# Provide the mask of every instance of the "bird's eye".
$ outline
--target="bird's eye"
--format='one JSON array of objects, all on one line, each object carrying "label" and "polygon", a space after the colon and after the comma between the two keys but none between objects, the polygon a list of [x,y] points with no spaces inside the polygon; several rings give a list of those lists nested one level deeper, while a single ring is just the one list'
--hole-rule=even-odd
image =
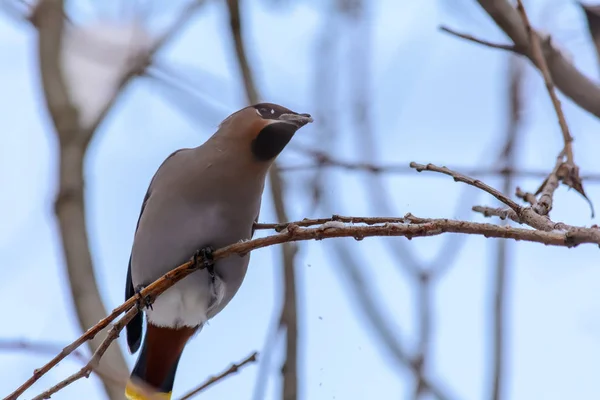
[{"label": "bird's eye", "polygon": [[275,110],[273,109],[270,110],[272,115],[273,114],[275,113]]}]

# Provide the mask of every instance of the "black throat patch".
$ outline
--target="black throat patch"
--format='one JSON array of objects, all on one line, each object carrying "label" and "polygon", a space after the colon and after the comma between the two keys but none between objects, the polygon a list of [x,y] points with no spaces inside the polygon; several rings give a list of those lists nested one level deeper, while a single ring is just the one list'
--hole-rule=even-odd
[{"label": "black throat patch", "polygon": [[297,130],[297,127],[292,124],[280,122],[282,123],[273,123],[268,125],[260,131],[256,138],[252,141],[251,146],[252,152],[257,159],[261,161],[268,161],[276,157],[285,147],[289,142]]}]

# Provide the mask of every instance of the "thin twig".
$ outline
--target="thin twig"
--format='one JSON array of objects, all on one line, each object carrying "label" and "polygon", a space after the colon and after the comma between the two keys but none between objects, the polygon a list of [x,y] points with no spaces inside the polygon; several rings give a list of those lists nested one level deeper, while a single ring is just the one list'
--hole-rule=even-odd
[{"label": "thin twig", "polygon": [[574,160],[572,146],[573,139],[570,133],[564,114],[562,110],[561,103],[556,94],[554,88],[554,83],[541,47],[538,36],[532,27],[524,7],[522,0],[517,0],[517,9],[522,19],[529,39],[529,43],[531,47],[533,57],[543,76],[546,88],[550,97],[556,113],[563,137],[565,155],[568,163],[574,165]]},{"label": "thin twig", "polygon": [[[21,339],[2,339],[0,342],[0,352],[13,351],[27,351],[36,354],[40,353],[55,354],[61,351],[63,347],[59,344],[34,341],[29,341]],[[109,380],[120,385],[124,384],[124,380],[119,378],[113,374],[109,374],[103,371],[99,368],[96,368],[92,371],[103,379]],[[86,364],[88,361],[87,357],[80,351],[76,350],[71,353],[80,363]]]},{"label": "thin twig", "polygon": [[549,174],[536,193],[540,195],[536,202],[532,207],[534,211],[541,215],[548,215],[553,206],[553,198],[554,192],[558,189],[560,182],[559,173],[564,164],[563,161],[564,152],[561,152],[557,158],[555,166],[550,174]]},{"label": "thin twig", "polygon": [[179,400],[186,400],[191,398],[197,394],[201,392],[210,386],[239,371],[243,367],[247,364],[253,363],[257,360],[258,352],[255,352],[242,361],[231,365],[228,369],[217,375],[209,378],[204,383],[200,385],[196,388],[190,391],[180,398]]},{"label": "thin twig", "polygon": [[524,223],[523,222],[515,211],[509,208],[503,207],[498,208],[486,206],[473,206],[472,211],[479,213],[486,217],[497,217],[503,220],[509,219],[520,224]]},{"label": "thin twig", "polygon": [[117,339],[121,331],[125,326],[137,313],[138,309],[134,307],[129,310],[108,332],[106,337],[87,364],[77,372],[32,399],[33,400],[39,400],[48,399],[55,393],[81,378],[88,378],[90,374],[98,365],[102,357],[112,342]]},{"label": "thin twig", "polygon": [[518,213],[522,208],[515,202],[499,191],[479,180],[471,178],[457,172],[451,170],[445,167],[439,167],[430,163],[430,164],[425,165],[413,162],[411,162],[409,167],[413,168],[419,172],[426,171],[432,171],[442,173],[451,176],[456,181],[465,183],[478,188],[490,194],[509,207]]},{"label": "thin twig", "polygon": [[[554,47],[550,41],[542,41],[542,45],[548,66],[552,73],[552,77],[556,87],[582,108],[600,118],[600,86],[580,71],[576,67],[569,58],[561,49]],[[477,0],[477,2],[514,43],[519,48],[525,49],[525,55],[539,68],[530,51],[531,47],[523,22],[514,6],[513,1],[507,0]]]},{"label": "thin twig", "polygon": [[481,189],[491,194],[510,208],[509,210],[498,209],[494,209],[487,207],[473,207],[473,211],[483,212],[485,216],[489,216],[493,215],[507,217],[519,223],[528,225],[536,229],[548,232],[558,229],[565,230],[577,230],[581,228],[572,227],[562,223],[555,223],[548,217],[537,213],[530,207],[522,207],[497,190],[480,181],[451,170],[445,167],[439,167],[432,164],[423,165],[413,162],[410,165],[418,171],[430,171],[442,173],[453,177],[455,181],[459,181]]},{"label": "thin twig", "polygon": [[537,199],[536,199],[535,195],[529,192],[525,192],[519,187],[517,187],[515,193],[517,197],[522,199],[533,206],[537,203]]},{"label": "thin twig", "polygon": [[[544,199],[540,199],[537,204],[533,207],[536,212],[545,215],[550,211],[552,200],[552,194],[561,181],[568,186],[573,188],[585,198],[590,206],[592,217],[594,216],[594,209],[593,205],[587,196],[583,187],[582,181],[579,175],[579,169],[574,160],[572,144],[573,140],[562,109],[561,103],[556,93],[552,76],[542,49],[539,36],[532,27],[523,4],[522,0],[517,0],[517,10],[522,20],[527,34],[533,60],[540,70],[543,76],[546,88],[550,97],[558,119],[562,134],[564,144],[563,149],[559,155],[559,162],[553,171],[550,175],[538,190],[538,193],[546,191]],[[563,157],[566,157],[566,162],[562,163]],[[550,37],[546,40],[550,43]]]},{"label": "thin twig", "polygon": [[515,45],[501,44],[495,43],[482,39],[477,38],[469,34],[459,32],[450,28],[446,26],[440,26],[439,28],[440,30],[449,34],[472,42],[486,46],[491,48],[504,50],[519,54],[523,54]]},{"label": "thin twig", "polygon": [[[61,60],[65,30],[64,7],[64,0],[42,0],[37,3],[32,14],[32,22],[37,29],[39,70],[42,82],[43,96],[52,121],[59,148],[58,171],[58,188],[54,204],[54,210],[60,233],[59,238],[74,309],[80,329],[84,331],[106,315],[107,311],[102,301],[94,273],[94,268],[89,243],[85,209],[83,165],[92,131],[86,132],[80,122],[79,111],[70,96],[67,87],[68,82]],[[120,347],[113,346],[108,351],[102,363],[102,369],[110,369],[119,375],[127,372],[127,365]],[[117,400],[122,397],[124,385],[116,384],[102,380],[102,384],[109,399]],[[91,352],[95,352],[101,345],[103,337],[92,338],[87,344]]]},{"label": "thin twig", "polygon": [[[377,164],[362,162],[357,162],[337,159],[330,155],[320,151],[307,149],[305,152],[310,156],[314,157],[314,162],[288,165],[283,165],[279,167],[279,171],[287,173],[302,171],[317,170],[324,168],[337,168],[355,172],[362,172],[370,174],[384,174],[407,175],[414,173],[414,169],[409,166],[408,162],[393,164]],[[503,176],[510,175],[514,177],[525,178],[546,178],[549,172],[542,170],[522,170],[503,167],[501,168],[484,168],[462,167],[458,166],[454,169],[465,171],[467,175],[483,178],[488,177]],[[581,180],[587,183],[596,183],[600,182],[600,173],[592,173],[581,176]],[[297,146],[292,146],[295,150],[299,150]]]}]

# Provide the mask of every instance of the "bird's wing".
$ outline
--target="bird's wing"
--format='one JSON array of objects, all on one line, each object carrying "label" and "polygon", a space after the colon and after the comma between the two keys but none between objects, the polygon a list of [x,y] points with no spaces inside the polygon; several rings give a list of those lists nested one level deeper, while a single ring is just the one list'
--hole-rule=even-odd
[{"label": "bird's wing", "polygon": [[[141,312],[140,311],[126,326],[127,342],[129,349],[132,354],[136,352],[139,348],[141,343],[143,322],[143,317]],[[153,184],[159,170],[176,154],[184,149],[180,149],[170,154],[159,167],[152,179],[143,200],[135,231],[136,233],[139,227],[140,221],[147,203],[151,197]],[[125,296],[125,300],[127,300],[136,294],[132,279],[131,267],[132,255],[130,252],[126,281]]]}]

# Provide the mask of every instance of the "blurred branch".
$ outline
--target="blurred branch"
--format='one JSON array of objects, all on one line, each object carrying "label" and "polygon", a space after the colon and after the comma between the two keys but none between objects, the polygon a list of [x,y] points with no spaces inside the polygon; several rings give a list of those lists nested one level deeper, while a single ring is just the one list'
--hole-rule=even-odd
[{"label": "blurred branch", "polygon": [[248,364],[253,363],[257,360],[258,352],[253,352],[252,354],[242,361],[232,365],[226,370],[219,374],[208,379],[202,384],[196,388],[190,391],[180,398],[179,400],[185,400],[190,399],[210,386],[239,371],[243,367]]},{"label": "blurred branch", "polygon": [[[142,71],[148,64],[153,56],[173,35],[190,16],[193,10],[204,1],[196,1],[186,8],[180,19],[157,40],[152,48],[123,78],[120,86],[112,99],[106,103],[95,121],[89,126],[82,126],[79,116],[79,112],[69,95],[60,61],[66,16],[63,9],[63,0],[42,0],[35,7],[31,16],[31,21],[38,30],[39,67],[46,104],[54,125],[59,143],[60,157],[59,188],[55,203],[55,211],[59,224],[62,244],[72,297],[81,331],[84,331],[102,319],[107,313],[102,302],[95,279],[94,270],[88,242],[85,214],[83,165],[88,146],[97,128],[128,81]],[[113,370],[117,375],[126,374],[128,367],[117,344],[101,351],[106,353],[99,370]],[[109,383],[103,380],[103,385],[108,396],[114,400],[122,398],[124,383]],[[101,336],[96,338],[92,336],[89,341],[90,350],[96,355],[105,342]],[[29,381],[29,386],[38,379],[37,371]]]},{"label": "blurred branch", "polygon": [[443,25],[438,28],[442,31],[454,36],[479,44],[486,46],[491,48],[504,50],[512,52],[519,54],[523,54],[519,50],[515,45],[510,45],[493,43],[483,39],[478,38],[469,34],[459,32],[452,29]]},{"label": "blurred branch", "polygon": [[[288,165],[280,167],[280,171],[287,173],[306,170],[325,168],[336,168],[372,174],[392,174],[405,175],[414,173],[414,169],[409,166],[408,162],[395,164],[377,164],[365,162],[356,162],[337,159],[323,151],[302,146],[296,145],[291,145],[294,150],[314,159],[314,161],[306,164]],[[462,170],[470,176],[485,177],[503,176],[510,175],[514,177],[527,178],[544,178],[548,176],[548,172],[541,170],[521,170],[510,167],[503,166],[498,168],[490,167],[492,168],[455,167],[455,169]],[[582,181],[593,183],[600,182],[600,173],[581,175]]]},{"label": "blurred branch", "polygon": [[[60,156],[59,188],[55,203],[55,213],[57,217],[72,297],[81,331],[84,331],[106,315],[105,309],[96,282],[88,241],[85,217],[83,164],[84,158],[92,131],[86,131],[79,125],[79,113],[69,96],[60,63],[63,32],[63,0],[41,0],[36,7],[32,19],[38,29],[39,66],[45,101],[54,125],[59,144]],[[119,347],[115,345],[110,348],[103,362],[103,369],[115,371],[117,375],[127,372],[127,366]],[[121,399],[124,385],[112,383],[102,380],[107,395],[113,400]],[[90,339],[89,344],[92,353],[100,349],[103,337]]]},{"label": "blurred branch", "polygon": [[433,319],[432,312],[432,295],[431,272],[427,270],[421,270],[419,274],[417,288],[417,299],[416,304],[418,319],[419,338],[416,357],[414,362],[415,368],[416,383],[413,398],[416,400],[420,398],[430,390],[425,378],[426,374],[426,366],[428,359],[431,342],[432,332],[432,323]]},{"label": "blurred branch", "polygon": [[[544,56],[555,85],[560,90],[582,108],[600,118],[600,87],[580,72],[562,52],[554,46],[551,40],[545,40],[541,43]],[[539,68],[539,65],[533,56],[524,24],[518,12],[508,0],[477,0],[478,3],[513,42],[516,48],[528,58]],[[540,35],[534,32],[536,36]]]},{"label": "blurred branch", "polygon": [[385,346],[385,355],[393,357],[398,364],[410,369],[419,379],[418,381],[420,386],[427,390],[439,400],[449,400],[452,398],[441,388],[439,384],[433,382],[423,373],[421,365],[422,361],[418,358],[414,360],[402,345],[372,296],[373,291],[366,285],[367,279],[363,276],[359,261],[349,250],[347,246],[343,246],[342,242],[336,241],[332,244],[336,250],[335,253],[339,259],[342,266],[341,272],[348,276],[348,282],[350,283],[353,302],[357,305],[379,339]]},{"label": "blurred branch", "polygon": [[97,119],[93,122],[88,130],[88,134],[87,141],[91,140],[93,134],[104,119],[126,86],[131,82],[134,77],[144,74],[147,68],[152,64],[154,56],[172,40],[175,36],[191,19],[207,0],[191,0],[179,13],[175,20],[153,43],[152,47],[144,54],[140,54],[129,71],[125,73],[116,92],[112,98],[106,103],[104,108],[100,112]]},{"label": "blurred branch", "polygon": [[[282,308],[280,321],[281,327],[285,327],[286,337],[286,358],[282,371],[283,376],[282,399],[287,400],[294,400],[298,398],[298,327],[297,316],[296,275],[294,258],[296,253],[296,247],[286,243],[282,248],[284,304]],[[247,101],[251,104],[259,103],[260,99],[243,41],[242,24],[238,0],[227,0],[229,15],[229,24],[235,47],[235,51],[238,63],[243,79]],[[278,221],[283,222],[289,220],[284,203],[284,185],[276,161],[269,171],[271,194]]]},{"label": "blurred branch", "polygon": [[[505,345],[506,321],[508,321],[506,304],[507,300],[506,296],[508,279],[507,274],[509,267],[507,263],[509,243],[502,240],[497,242],[497,248],[495,268],[495,274],[492,281],[493,295],[493,307],[491,323],[492,351],[491,391],[490,400],[501,400],[504,386]],[[514,169],[516,161],[516,143],[522,120],[523,96],[523,82],[524,76],[523,65],[517,57],[511,55],[508,60],[508,87],[507,96],[508,122],[506,130],[504,147],[500,154],[500,161],[505,168]],[[510,174],[504,176],[502,189],[503,193],[509,193],[513,186],[514,177]]]},{"label": "blurred branch", "polygon": [[270,366],[272,353],[278,347],[279,341],[283,333],[280,328],[281,324],[280,313],[272,321],[269,329],[263,343],[260,360],[259,368],[252,397],[253,400],[264,400],[266,397],[265,392],[268,385],[268,379],[270,371]]},{"label": "blurred branch", "polygon": [[[337,9],[339,2],[329,1],[321,3],[323,8],[321,21],[315,40],[315,53],[312,58],[314,65],[313,92],[314,100],[313,99],[315,125],[317,132],[315,136],[319,148],[335,148],[336,139],[340,132],[336,127],[340,121],[336,106],[338,100],[339,70],[335,66],[339,65],[338,56],[340,44],[345,35],[341,31],[341,21],[340,14]],[[325,194],[327,171],[322,168],[315,168],[309,183],[312,199],[308,209],[316,212]],[[296,148],[300,145],[296,142],[289,147]]]},{"label": "blurred branch", "polygon": [[[351,94],[352,108],[352,126],[366,164],[371,165],[376,159],[376,139],[371,116],[372,97],[371,93],[372,27],[369,11],[370,3],[363,0],[341,2],[347,5],[342,11],[350,21],[349,27],[352,35],[349,39],[352,46],[347,65],[351,68],[348,85],[352,90]],[[392,241],[386,241],[392,254],[397,260],[396,264],[410,272],[410,278],[416,281],[416,295],[415,304],[417,320],[418,339],[417,352],[411,360],[410,366],[415,378],[414,399],[417,400],[431,390],[427,377],[427,367],[433,319],[431,307],[431,283],[429,269],[415,256],[414,249],[399,239]],[[358,295],[365,303],[363,310],[372,321],[372,325],[390,352],[395,352],[397,361],[406,363],[408,359],[399,357],[400,346],[390,326],[383,323],[381,311],[376,309],[375,303],[364,298],[368,292],[363,286],[354,283],[354,291],[350,292],[353,298],[361,289],[364,293]],[[380,212],[388,214],[394,213],[390,198],[390,194],[380,175],[364,177],[370,204]],[[352,282],[357,282],[359,270],[358,260],[349,259],[350,250],[343,243],[336,244],[339,256],[345,260],[344,267],[351,270]],[[448,397],[439,390],[435,388],[438,398]],[[460,246],[455,246],[457,252]]]},{"label": "blurred branch", "polygon": [[[58,353],[64,348],[60,345],[55,343],[34,341],[28,341],[20,339],[2,339],[0,342],[0,352],[17,351],[24,351],[36,354],[53,354]],[[124,385],[124,380],[120,377],[115,376],[102,371],[98,368],[94,368],[93,372],[100,376],[104,380],[109,380],[115,383]],[[80,351],[76,350],[71,353],[79,362],[86,364],[88,361],[86,356]]]},{"label": "blurred branch", "polygon": [[52,395],[74,382],[84,377],[88,378],[92,371],[97,368],[102,357],[113,341],[116,340],[120,332],[129,321],[137,314],[138,310],[137,308],[131,308],[119,322],[109,329],[105,339],[97,349],[88,363],[76,373],[35,397],[31,400],[38,400],[49,399]]},{"label": "blurred branch", "polygon": [[584,12],[587,22],[588,27],[588,31],[592,40],[593,41],[597,59],[600,61],[600,6],[596,5],[594,6],[590,5],[586,5],[580,2],[578,3]]}]

